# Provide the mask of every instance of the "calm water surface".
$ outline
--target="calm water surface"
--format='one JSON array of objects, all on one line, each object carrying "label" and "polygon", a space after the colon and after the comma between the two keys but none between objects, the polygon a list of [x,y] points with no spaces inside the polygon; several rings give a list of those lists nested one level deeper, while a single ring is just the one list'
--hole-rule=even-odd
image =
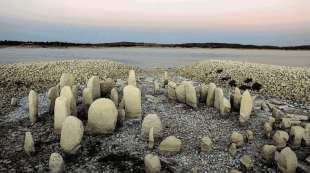
[{"label": "calm water surface", "polygon": [[194,62],[211,59],[232,60],[269,64],[295,66],[310,67],[310,51],[295,51],[273,50],[255,50],[233,49],[213,49],[191,48],[0,48],[0,64],[7,63],[30,62],[64,60],[75,59],[108,59],[130,64],[137,65],[141,67],[171,67],[179,65],[189,64]]}]

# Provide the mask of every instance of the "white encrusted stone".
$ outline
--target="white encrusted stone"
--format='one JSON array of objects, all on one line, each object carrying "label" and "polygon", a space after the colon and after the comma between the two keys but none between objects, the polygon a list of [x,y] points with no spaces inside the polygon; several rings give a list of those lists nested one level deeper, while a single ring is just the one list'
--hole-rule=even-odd
[{"label": "white encrusted stone", "polygon": [[141,117],[141,94],[140,89],[137,88],[132,85],[127,85],[129,86],[124,87],[123,92],[124,105],[125,105],[126,118],[135,119],[140,119]]}]

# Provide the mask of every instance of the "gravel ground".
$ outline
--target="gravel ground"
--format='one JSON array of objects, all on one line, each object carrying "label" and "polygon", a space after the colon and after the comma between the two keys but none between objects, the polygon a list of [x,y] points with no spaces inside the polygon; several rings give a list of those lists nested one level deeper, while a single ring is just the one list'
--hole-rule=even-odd
[{"label": "gravel ground", "polygon": [[[193,109],[183,104],[169,101],[164,94],[164,88],[161,89],[161,94],[152,96],[152,81],[155,79],[161,80],[161,76],[158,76],[158,70],[153,69],[144,73],[139,81],[143,94],[142,101],[143,117],[150,113],[157,113],[161,118],[163,125],[163,138],[172,135],[177,137],[182,140],[182,150],[179,154],[172,156],[168,156],[159,154],[158,147],[162,139],[156,140],[154,149],[150,150],[147,146],[147,142],[141,134],[141,121],[137,120],[126,120],[122,126],[118,127],[112,135],[99,135],[93,136],[85,133],[81,144],[82,146],[77,155],[73,156],[65,155],[61,150],[59,142],[59,137],[53,131],[53,117],[47,113],[47,103],[46,90],[42,89],[43,91],[39,94],[40,106],[39,122],[31,126],[28,116],[27,99],[25,94],[19,100],[19,105],[16,107],[10,107],[7,102],[3,107],[9,107],[6,114],[1,115],[0,130],[0,172],[48,172],[48,160],[51,153],[55,152],[59,152],[64,158],[66,166],[66,172],[144,172],[144,167],[143,158],[148,153],[154,153],[159,155],[161,160],[163,172],[191,172],[193,168],[197,168],[198,172],[229,172],[232,168],[241,169],[239,160],[243,154],[250,154],[255,159],[254,168],[249,172],[277,172],[276,165],[266,165],[261,156],[261,149],[264,144],[271,144],[272,140],[264,138],[263,129],[263,124],[266,120],[271,115],[270,111],[256,110],[251,117],[250,123],[245,126],[239,126],[238,113],[234,112],[224,116],[220,115],[214,108],[208,107],[201,102],[197,109]],[[230,157],[227,151],[230,136],[234,130],[244,134],[246,129],[251,129],[254,133],[254,141],[245,143],[243,147],[239,148],[237,154],[234,158]],[[36,151],[34,155],[30,157],[25,154],[23,150],[24,135],[26,131],[31,131],[34,138]],[[203,153],[199,151],[200,139],[207,135],[213,140],[214,146],[213,150],[208,153]],[[290,111],[298,111],[309,115],[310,109],[301,105],[296,103],[288,102],[286,109],[290,108]],[[302,149],[298,148],[293,150],[295,150],[299,159],[303,160],[305,156],[310,154],[309,148]],[[83,122],[86,126],[85,114],[81,109],[81,100],[78,101],[79,115]],[[270,99],[260,94],[253,92],[254,98]],[[231,93],[231,87],[225,87],[224,90],[226,97]],[[183,80],[184,78],[178,77],[174,80]],[[55,80],[53,86],[58,82]],[[195,80],[195,85],[199,82]],[[170,71],[172,75],[174,71]]]}]

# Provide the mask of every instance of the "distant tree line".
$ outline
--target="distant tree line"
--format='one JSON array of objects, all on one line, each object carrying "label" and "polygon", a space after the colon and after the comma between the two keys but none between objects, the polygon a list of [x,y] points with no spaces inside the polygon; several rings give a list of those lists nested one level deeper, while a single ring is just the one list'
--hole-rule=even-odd
[{"label": "distant tree line", "polygon": [[246,49],[271,49],[294,50],[310,50],[310,45],[293,46],[281,47],[277,46],[261,45],[248,45],[228,43],[193,43],[171,44],[164,44],[154,43],[132,42],[124,42],[102,43],[82,43],[60,42],[42,42],[22,41],[18,41],[2,40],[4,41],[0,41],[0,46],[4,47],[8,46],[12,46],[35,47],[88,47],[169,47],[192,48],[223,48]]}]

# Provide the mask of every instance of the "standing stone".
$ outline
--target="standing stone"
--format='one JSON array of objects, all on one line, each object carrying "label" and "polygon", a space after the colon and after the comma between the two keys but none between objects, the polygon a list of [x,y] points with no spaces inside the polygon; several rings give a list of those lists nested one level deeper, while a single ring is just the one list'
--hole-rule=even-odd
[{"label": "standing stone", "polygon": [[204,83],[203,82],[200,86],[200,102],[206,103],[207,96],[208,92],[208,88],[206,84]]},{"label": "standing stone", "polygon": [[69,102],[67,98],[63,96],[61,96],[57,98],[55,102],[54,117],[54,129],[57,134],[60,134],[63,124],[63,123],[67,117],[71,115],[70,110],[70,106]]},{"label": "standing stone", "polygon": [[282,149],[280,153],[278,152],[275,153],[275,159],[277,163],[277,165],[280,171],[284,173],[295,173],[297,168],[298,162],[295,152],[293,151],[288,147]]},{"label": "standing stone", "polygon": [[128,81],[128,85],[132,85],[136,87],[137,86],[136,83],[135,71],[133,70],[129,70]]},{"label": "standing stone", "polygon": [[144,119],[142,123],[142,131],[145,137],[148,137],[150,129],[153,128],[153,134],[155,138],[160,137],[162,132],[162,124],[160,119],[158,115],[156,114],[148,114]]},{"label": "standing stone", "polygon": [[235,87],[233,98],[233,108],[236,110],[240,110],[241,98],[242,97],[241,94],[240,89],[237,87]]},{"label": "standing stone", "polygon": [[75,82],[74,76],[70,73],[63,73],[61,76],[59,86],[60,84],[60,89],[61,89],[65,86],[67,86],[72,87],[70,86],[74,85],[74,80]]},{"label": "standing stone", "polygon": [[169,80],[168,73],[166,70],[164,73],[164,86],[168,85]]},{"label": "standing stone", "polygon": [[254,165],[254,161],[252,157],[249,155],[243,155],[240,160],[240,161],[242,165],[246,170],[250,170],[252,169]]},{"label": "standing stone", "polygon": [[37,121],[38,113],[38,94],[33,90],[32,89],[29,93],[28,99],[29,105],[29,117],[32,124],[33,124]]},{"label": "standing stone", "polygon": [[153,88],[153,92],[155,96],[156,95],[160,94],[160,86],[158,81],[156,80],[155,79],[153,86],[154,84]]},{"label": "standing stone", "polygon": [[149,131],[148,142],[148,147],[149,149],[153,149],[155,140],[154,139],[154,127],[151,127]]},{"label": "standing stone", "polygon": [[31,132],[26,132],[25,134],[24,145],[24,149],[26,153],[26,154],[30,155],[35,152],[34,140],[33,139]]},{"label": "standing stone", "polygon": [[231,110],[231,106],[230,102],[227,98],[223,97],[220,102],[220,114],[223,115],[224,115],[230,112]]},{"label": "standing stone", "polygon": [[101,95],[103,97],[107,97],[111,92],[111,91],[115,86],[115,81],[113,79],[109,78],[103,81],[100,81],[100,85]]},{"label": "standing stone", "polygon": [[111,99],[114,103],[117,108],[119,103],[119,98],[117,89],[115,88],[114,87],[111,91],[110,97]]},{"label": "standing stone", "polygon": [[272,126],[269,122],[265,122],[264,127],[265,136],[268,138],[272,137],[271,136],[272,130]]},{"label": "standing stone", "polygon": [[281,114],[280,110],[278,110],[275,106],[273,107],[272,108],[272,117],[273,117],[277,120],[281,119]]},{"label": "standing stone", "polygon": [[186,98],[185,96],[186,104],[194,108],[197,108],[197,97],[195,88],[192,83],[193,82],[187,82],[184,84],[185,88],[185,92]]},{"label": "standing stone", "polygon": [[48,95],[47,93],[49,100],[49,113],[52,114],[54,113],[55,103],[57,97],[59,97],[59,90],[57,86],[55,86],[53,87],[48,90]]},{"label": "standing stone", "polygon": [[63,124],[63,126],[61,132],[60,145],[62,149],[65,153],[71,154],[75,154],[78,150],[80,148],[80,144],[83,136],[84,130],[83,124],[81,120],[80,120],[74,116],[68,116],[65,120]]},{"label": "standing stone", "polygon": [[293,145],[295,146],[299,146],[301,145],[302,137],[303,139],[305,129],[303,127],[299,126],[292,126],[290,132],[291,140]]},{"label": "standing stone", "polygon": [[212,148],[212,146],[213,144],[211,139],[207,136],[205,138],[204,136],[201,140],[200,146],[201,150],[201,151],[205,152],[209,152]]},{"label": "standing stone", "polygon": [[85,107],[85,108],[87,111],[89,107],[93,101],[93,98],[91,90],[88,88],[84,88],[82,95],[83,95],[83,103]]},{"label": "standing stone", "polygon": [[159,152],[162,154],[175,154],[179,152],[180,152],[182,143],[180,139],[179,139],[174,136],[170,136],[166,138],[160,143],[159,150]]},{"label": "standing stone", "polygon": [[71,115],[72,115],[76,116],[77,114],[76,102],[75,97],[72,91],[71,87],[67,86],[65,86],[61,89],[60,96],[66,97],[69,103],[70,107],[70,111]]},{"label": "standing stone", "polygon": [[214,107],[218,110],[220,110],[220,103],[224,96],[223,95],[223,90],[220,88],[216,88],[215,90],[215,94]]},{"label": "standing stone", "polygon": [[246,123],[249,119],[252,111],[253,105],[253,101],[251,96],[248,90],[246,90],[243,94],[241,100],[240,109],[240,113],[239,122],[242,124]]},{"label": "standing stone", "polygon": [[281,125],[280,125],[282,129],[289,129],[291,127],[291,123],[290,118],[282,118]]},{"label": "standing stone", "polygon": [[176,91],[175,90],[177,86],[175,82],[171,81],[168,83],[167,91],[168,97],[168,98],[172,100],[176,100]]},{"label": "standing stone", "polygon": [[249,130],[246,130],[246,137],[248,141],[253,141],[254,139],[253,131]]},{"label": "standing stone", "polygon": [[135,119],[140,119],[141,117],[141,93],[139,89],[131,85],[127,85],[129,86],[124,87],[123,92],[124,104],[125,106],[126,118]]},{"label": "standing stone", "polygon": [[233,132],[230,139],[231,143],[235,143],[237,146],[238,147],[243,145],[244,143],[243,135],[237,132]]},{"label": "standing stone", "polygon": [[79,85],[74,85],[71,87],[73,95],[75,99],[76,102],[78,99],[78,95]]},{"label": "standing stone", "polygon": [[181,102],[182,103],[186,103],[186,93],[184,84],[181,84],[179,85],[175,88],[175,92],[177,101]]},{"label": "standing stone", "polygon": [[92,99],[93,101],[97,99],[98,97],[99,99],[101,95],[100,82],[99,77],[97,76],[93,76],[88,80],[87,84],[87,88],[90,90],[92,97]]},{"label": "standing stone", "polygon": [[49,159],[49,167],[50,173],[60,173],[64,172],[64,161],[62,157],[59,153],[52,153]]},{"label": "standing stone", "polygon": [[207,106],[214,106],[215,92],[216,85],[214,83],[210,83],[208,86],[208,93],[206,102]]},{"label": "standing stone", "polygon": [[277,147],[273,145],[264,145],[263,148],[263,152],[262,150],[263,156],[263,158],[267,161],[272,161],[274,158],[275,152],[277,151]]},{"label": "standing stone", "polygon": [[87,127],[91,133],[96,134],[108,134],[113,133],[114,130],[116,125],[118,112],[115,106],[115,105],[110,99],[100,98],[93,102],[89,108],[88,115],[88,120]]},{"label": "standing stone", "polygon": [[230,156],[234,157],[235,156],[237,151],[237,147],[236,143],[231,143],[229,146],[228,151],[230,155]]},{"label": "standing stone", "polygon": [[286,146],[288,139],[289,141],[289,137],[288,133],[282,130],[277,130],[273,137],[273,142],[277,148],[283,148]]},{"label": "standing stone", "polygon": [[14,97],[12,97],[11,100],[11,106],[17,106],[18,102],[18,99]]},{"label": "standing stone", "polygon": [[156,155],[151,154],[147,154],[144,159],[145,168],[145,172],[148,173],[160,173],[161,169],[161,165],[159,157]]}]

